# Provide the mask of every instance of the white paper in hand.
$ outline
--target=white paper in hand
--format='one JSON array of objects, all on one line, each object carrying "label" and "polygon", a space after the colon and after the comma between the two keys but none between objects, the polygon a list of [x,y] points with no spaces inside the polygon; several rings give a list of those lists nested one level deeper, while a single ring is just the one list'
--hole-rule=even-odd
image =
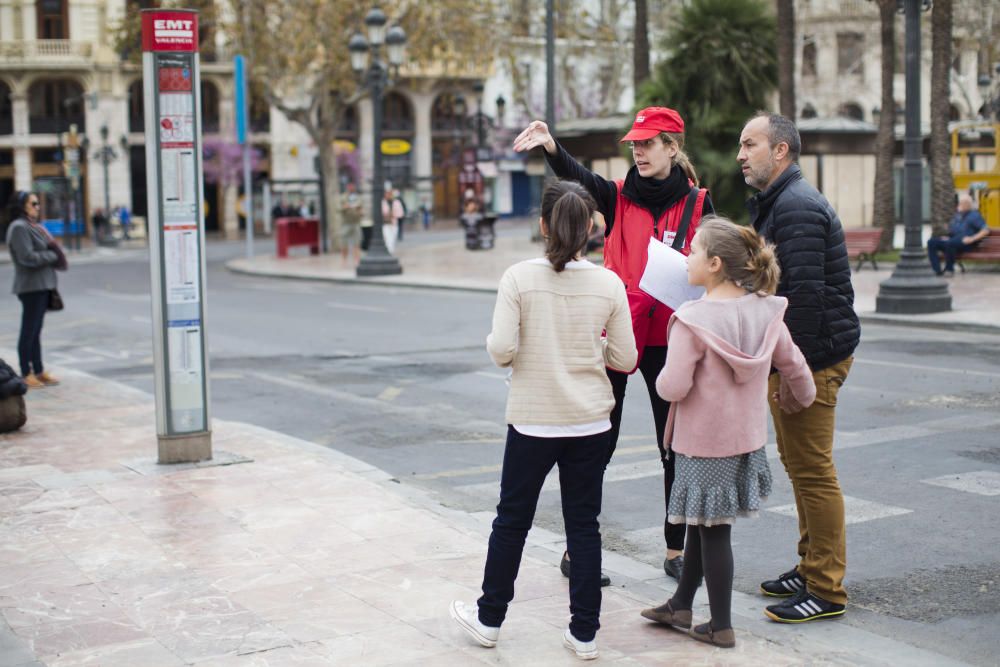
[{"label": "white paper in hand", "polygon": [[682,254],[671,247],[651,237],[649,242],[647,263],[639,284],[639,288],[659,301],[676,310],[687,301],[696,300],[704,296],[704,288],[688,284],[687,258]]}]

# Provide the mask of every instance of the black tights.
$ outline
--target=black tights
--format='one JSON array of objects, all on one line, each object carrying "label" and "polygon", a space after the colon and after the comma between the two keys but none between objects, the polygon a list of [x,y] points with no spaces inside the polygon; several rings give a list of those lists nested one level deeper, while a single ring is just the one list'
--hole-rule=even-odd
[{"label": "black tights", "polygon": [[677,589],[669,602],[673,610],[688,610],[692,608],[695,594],[703,575],[708,593],[711,616],[711,628],[717,631],[731,628],[731,599],[734,568],[731,544],[731,525],[724,524],[711,527],[701,526],[688,526],[684,552],[684,565]]}]

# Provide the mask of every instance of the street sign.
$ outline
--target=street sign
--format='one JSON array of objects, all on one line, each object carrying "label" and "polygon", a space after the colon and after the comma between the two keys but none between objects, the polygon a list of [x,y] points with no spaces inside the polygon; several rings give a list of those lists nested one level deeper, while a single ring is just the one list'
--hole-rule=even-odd
[{"label": "street sign", "polygon": [[197,36],[197,13],[189,10],[142,10],[142,29],[148,212],[153,319],[154,374],[159,463],[191,462],[211,458],[211,434],[209,417],[205,323],[203,187],[201,155],[201,123],[200,70]]},{"label": "street sign", "polygon": [[399,155],[403,155],[409,153],[411,149],[411,145],[408,141],[401,139],[386,139],[381,142],[381,150],[383,154],[392,156]]}]

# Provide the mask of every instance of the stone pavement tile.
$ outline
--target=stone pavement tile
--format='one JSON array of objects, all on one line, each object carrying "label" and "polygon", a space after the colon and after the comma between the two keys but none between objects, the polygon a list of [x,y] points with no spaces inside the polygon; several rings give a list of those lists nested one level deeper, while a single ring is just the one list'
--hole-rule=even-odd
[{"label": "stone pavement tile", "polygon": [[79,622],[83,619],[94,619],[109,615],[120,618],[123,612],[111,599],[108,595],[95,584],[80,585],[33,592],[27,594],[14,596],[0,596],[0,612],[8,624],[15,629],[28,626],[53,623],[68,623]]},{"label": "stone pavement tile", "polygon": [[72,529],[51,530],[47,533],[51,541],[93,581],[142,573],[163,568],[169,564],[167,556],[159,544],[142,531],[138,526],[131,523],[111,526],[99,531]]},{"label": "stone pavement tile", "polygon": [[387,665],[394,665],[404,662],[428,665],[438,665],[437,656],[454,653],[455,648],[443,643],[438,639],[408,624],[398,621],[388,626],[322,641],[313,649],[332,665],[364,665],[368,667]]},{"label": "stone pavement tile", "polygon": [[145,476],[131,472],[131,474],[112,481],[90,485],[93,491],[110,503],[121,503],[126,504],[130,507],[140,506],[152,502],[158,502],[164,498],[177,495],[181,495],[187,492],[185,488],[175,483],[170,478]]},{"label": "stone pavement tile", "polygon": [[191,608],[195,608],[199,617],[213,612],[220,615],[237,613],[245,610],[221,592],[185,568],[174,568],[170,570],[101,581],[98,585],[123,612],[138,625],[145,628],[153,627],[166,622],[172,617],[181,616]]},{"label": "stone pavement tile", "polygon": [[345,595],[343,591],[336,585],[336,580],[314,577],[286,584],[259,586],[237,591],[228,595],[230,599],[244,608],[264,616],[273,611],[279,611],[288,608],[308,608],[324,604],[326,600],[332,597]]},{"label": "stone pavement tile", "polygon": [[106,503],[73,508],[57,509],[35,513],[19,512],[5,519],[5,524],[9,526],[31,528],[45,531],[69,528],[82,529],[103,530],[116,525],[129,524],[129,519],[115,507]]},{"label": "stone pavement tile", "polygon": [[152,637],[133,641],[111,644],[95,648],[68,652],[58,655],[43,656],[47,667],[180,667],[186,664]]},{"label": "stone pavement tile", "polygon": [[165,497],[160,501],[138,505],[130,508],[127,504],[122,505],[130,521],[139,526],[145,533],[158,540],[186,539],[192,536],[220,540],[224,539],[228,536],[245,532],[237,520],[209,506],[190,494]]},{"label": "stone pavement tile", "polygon": [[[87,486],[72,488],[65,488],[47,489],[40,495],[30,502],[24,504],[19,507],[20,512],[39,513],[61,509],[73,509],[90,505],[108,505],[107,501]],[[31,480],[37,484],[36,480]],[[39,484],[44,489],[45,487]]]},{"label": "stone pavement tile", "polygon": [[395,627],[401,624],[400,620],[351,595],[342,593],[331,594],[315,607],[295,607],[289,606],[264,612],[261,616],[299,642],[310,642],[327,640],[342,636],[371,631],[387,627]]},{"label": "stone pavement tile", "polygon": [[442,527],[441,521],[428,511],[415,508],[404,507],[403,509],[384,511],[369,515],[364,513],[358,514],[339,515],[335,517],[336,523],[344,526],[353,532],[370,539],[384,538],[404,535],[410,533],[418,533],[422,531],[434,531]]},{"label": "stone pavement tile", "polygon": [[338,578],[337,583],[342,590],[391,615],[409,622],[437,616],[447,609],[452,600],[474,600],[480,595],[478,590],[454,583],[442,577],[430,576],[410,562],[397,566],[353,574]]},{"label": "stone pavement tile", "polygon": [[[313,508],[306,505],[297,498],[292,498],[281,501],[274,501],[264,504],[226,508],[222,513],[234,519],[244,528],[248,530],[261,530],[291,526],[311,525],[318,526],[330,521],[329,516]],[[243,488],[248,503],[252,497],[254,487]]]},{"label": "stone pavement tile", "polygon": [[310,573],[284,555],[268,555],[253,561],[232,562],[203,567],[193,562],[188,566],[203,579],[216,588],[229,593],[256,587],[288,584],[310,578]]},{"label": "stone pavement tile", "polygon": [[209,664],[213,667],[330,667],[331,663],[327,659],[320,656],[308,644],[303,646],[283,647],[241,655],[237,655],[222,657],[216,657],[204,662],[197,662],[193,664]]},{"label": "stone pavement tile", "polygon": [[60,558],[64,556],[46,535],[33,530],[13,528],[0,526],[0,569],[8,566],[34,563]]},{"label": "stone pavement tile", "polygon": [[[58,468],[46,463],[32,465],[4,467],[0,468],[0,493],[4,489],[9,482],[14,482],[29,481],[36,477],[54,474],[61,472]],[[7,436],[0,436],[0,457],[7,448],[7,445],[15,442],[15,436],[12,434]]]},{"label": "stone pavement tile", "polygon": [[0,664],[9,667],[40,663],[34,663],[34,654],[28,642],[14,633],[5,622],[0,621]]},{"label": "stone pavement tile", "polygon": [[[487,542],[483,540],[442,524],[439,520],[436,526],[416,532],[411,532],[370,540],[375,544],[383,543],[387,545],[396,544],[399,551],[411,554],[410,560],[415,564],[428,570],[435,569],[439,573],[455,580],[456,572],[435,567],[435,563],[463,558],[471,554],[480,555],[480,564],[474,567],[481,577],[486,554]],[[478,586],[479,582],[473,582]]]},{"label": "stone pavement tile", "polygon": [[213,613],[199,614],[199,609],[195,604],[185,609],[175,609],[176,616],[163,623],[153,626],[151,632],[161,644],[187,662],[196,662],[230,654],[244,654],[284,647],[291,647],[295,643],[288,635],[251,612],[246,611],[222,615]]},{"label": "stone pavement tile", "polygon": [[89,577],[83,572],[68,558],[61,556],[48,560],[13,565],[3,568],[3,575],[0,579],[0,596],[15,598],[41,591],[45,591],[92,583]]},{"label": "stone pavement tile", "polygon": [[298,563],[337,559],[341,560],[340,551],[344,546],[355,545],[365,542],[365,538],[340,526],[325,521],[317,525],[311,524],[279,526],[247,531],[258,544],[265,544],[274,552],[291,556]]},{"label": "stone pavement tile", "polygon": [[14,629],[17,634],[27,641],[37,657],[59,654],[148,638],[148,634],[142,629],[128,619],[119,611],[117,615],[100,618],[91,618],[81,621],[65,623],[59,622],[26,626]]},{"label": "stone pavement tile", "polygon": [[97,484],[118,481],[132,477],[134,473],[126,469],[93,469],[74,472],[61,472],[49,475],[35,477],[34,482],[47,489],[73,489],[83,487],[90,487]]}]

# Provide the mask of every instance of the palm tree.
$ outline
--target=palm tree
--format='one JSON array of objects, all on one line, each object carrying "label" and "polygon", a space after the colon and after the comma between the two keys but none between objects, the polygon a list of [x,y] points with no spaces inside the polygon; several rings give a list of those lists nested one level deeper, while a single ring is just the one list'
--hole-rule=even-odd
[{"label": "palm tree", "polygon": [[744,123],[759,109],[764,107],[777,82],[777,67],[774,49],[775,25],[773,14],[763,0],[693,0],[681,9],[662,46],[669,55],[657,65],[651,79],[640,91],[638,106],[667,105],[677,109],[685,119],[687,127],[687,149],[704,185],[712,191],[712,198],[718,211],[731,217],[745,219],[744,201],[748,190],[735,164],[736,140]]},{"label": "palm tree", "polygon": [[649,39],[648,34],[648,9],[647,0],[634,0],[635,12],[635,18],[633,48],[633,73],[634,91],[638,92],[641,86],[650,77]]},{"label": "palm tree", "polygon": [[777,42],[779,106],[781,114],[793,120],[796,118],[796,94],[794,81],[795,65],[795,23],[794,0],[776,0]]},{"label": "palm tree", "polygon": [[882,228],[880,251],[891,251],[895,227],[895,184],[893,170],[895,146],[895,102],[893,94],[895,43],[896,0],[875,0],[878,6],[880,19],[881,67],[881,109],[875,146],[876,158],[873,217],[874,226]]},{"label": "palm tree", "polygon": [[931,221],[932,231],[940,233],[944,231],[955,207],[955,189],[951,165],[951,140],[948,128],[950,113],[950,76],[952,55],[952,35],[953,13],[952,0],[935,0],[931,16],[932,57],[930,92],[930,121],[931,125],[930,148],[931,192]]}]

